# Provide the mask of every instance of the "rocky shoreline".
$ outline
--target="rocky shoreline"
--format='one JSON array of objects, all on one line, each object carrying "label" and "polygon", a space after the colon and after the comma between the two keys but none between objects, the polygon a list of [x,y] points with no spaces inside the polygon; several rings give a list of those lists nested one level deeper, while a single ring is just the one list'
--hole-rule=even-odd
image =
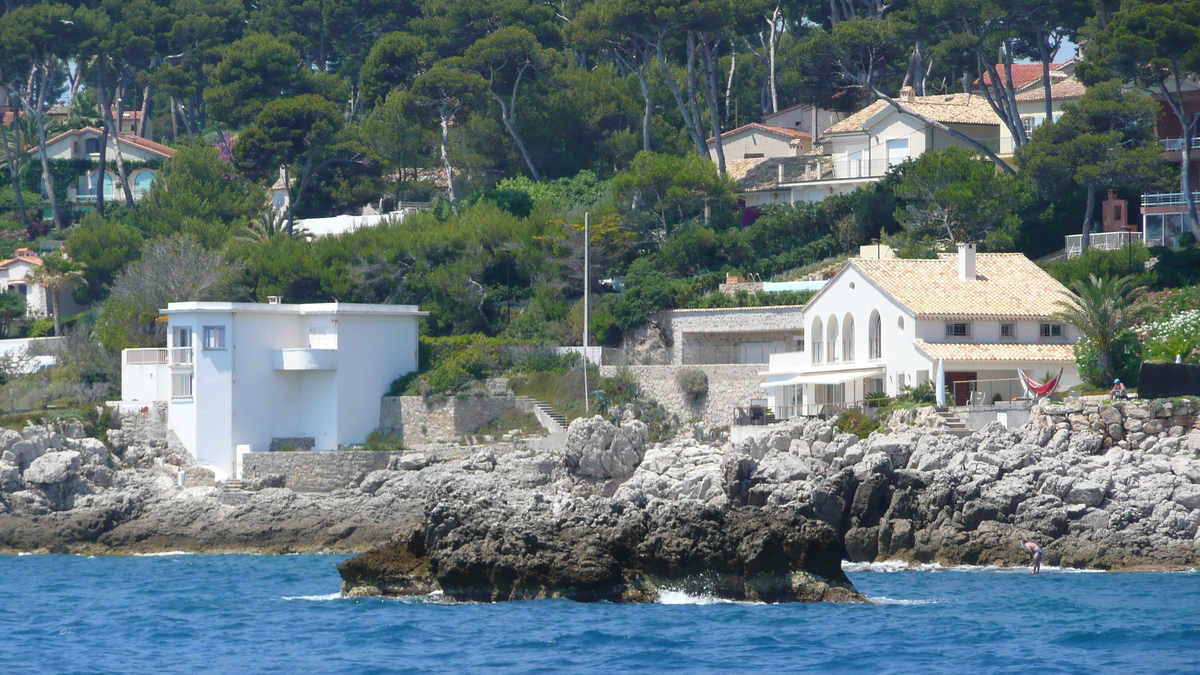
[{"label": "rocky shoreline", "polygon": [[[405,458],[331,493],[298,493],[263,479],[236,500],[214,487],[180,488],[179,473],[200,471],[166,443],[107,446],[73,425],[0,431],[0,552],[139,553],[170,551],[282,553],[289,552],[359,553],[381,545],[407,546],[418,532],[425,541],[425,560],[435,571],[459,564],[447,542],[477,539],[512,543],[527,529],[549,548],[584,552],[562,560],[595,562],[621,546],[635,552],[606,567],[607,597],[655,587],[665,579],[652,569],[671,557],[637,558],[648,533],[682,513],[689,528],[746,508],[768,521],[780,518],[801,530],[825,527],[847,560],[961,564],[1024,565],[1021,539],[1034,539],[1046,547],[1046,564],[1097,569],[1200,567],[1200,404],[1187,400],[1107,404],[1091,402],[1036,405],[1028,425],[1011,432],[996,423],[963,438],[923,426],[928,411],[898,412],[885,430],[862,440],[820,420],[801,420],[741,444],[710,445],[683,436],[667,444],[647,445],[644,424],[631,419],[617,426],[597,418],[574,421],[565,447],[558,452],[484,447],[463,459]],[[542,572],[483,586],[461,583],[464,597],[536,597],[551,595]],[[597,539],[562,538],[563,513],[587,514],[593,520],[618,511],[630,522]],[[516,577],[541,563],[518,557],[505,562]],[[731,597],[745,592],[746,575],[720,583]],[[716,528],[713,541],[745,539],[744,530]],[[738,569],[746,560],[709,558],[706,564]],[[771,569],[803,570],[794,560]],[[494,548],[493,563],[513,549]],[[434,522],[439,508],[455,517]]]}]

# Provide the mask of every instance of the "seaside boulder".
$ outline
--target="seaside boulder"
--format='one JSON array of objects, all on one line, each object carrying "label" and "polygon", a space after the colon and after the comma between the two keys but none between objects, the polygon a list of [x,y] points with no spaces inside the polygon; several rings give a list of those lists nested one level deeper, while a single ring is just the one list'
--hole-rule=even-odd
[{"label": "seaside boulder", "polygon": [[786,509],[705,505],[694,501],[651,501],[644,509],[616,500],[593,498],[559,504],[557,509],[542,505],[530,507],[496,506],[482,499],[441,502],[427,511],[423,522],[402,533],[393,542],[341,563],[343,595],[416,595],[438,590],[453,600],[486,602],[562,597],[578,601],[653,602],[664,589],[730,599],[772,602],[863,601],[840,569],[841,545],[833,528]]},{"label": "seaside boulder", "polygon": [[66,482],[78,474],[80,453],[74,451],[66,451],[62,452],[50,452],[33,461],[24,472],[26,482],[43,486],[58,485]]},{"label": "seaside boulder", "polygon": [[623,422],[619,427],[597,415],[590,418],[580,418],[570,423],[563,449],[565,463],[572,472],[583,477],[600,479],[629,477],[644,458],[648,429],[646,423],[633,419]]}]

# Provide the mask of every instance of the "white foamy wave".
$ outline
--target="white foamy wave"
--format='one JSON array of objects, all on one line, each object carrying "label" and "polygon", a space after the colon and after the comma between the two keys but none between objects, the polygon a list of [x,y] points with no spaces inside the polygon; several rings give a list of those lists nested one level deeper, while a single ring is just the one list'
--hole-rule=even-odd
[{"label": "white foamy wave", "polygon": [[196,555],[192,552],[182,551],[166,551],[166,552],[138,553],[130,554],[135,557],[164,557],[179,556]]},{"label": "white foamy wave", "polygon": [[[849,573],[870,572],[981,572],[1028,573],[1032,570],[1028,565],[1016,566],[982,565],[943,565],[939,563],[926,563],[922,564],[899,561],[867,562],[854,562],[842,561],[842,570]],[[1042,573],[1101,573],[1105,570],[1094,570],[1044,565],[1041,568]]]},{"label": "white foamy wave", "polygon": [[341,592],[335,592],[330,594],[318,595],[292,596],[286,596],[282,597],[282,600],[289,601],[301,600],[302,601],[325,601],[338,600],[342,598]]},{"label": "white foamy wave", "polygon": [[720,598],[709,595],[695,595],[684,591],[668,589],[659,589],[657,604],[670,605],[704,605],[727,604],[750,605],[767,604],[762,602],[740,601]]},{"label": "white foamy wave", "polygon": [[912,606],[932,604],[937,604],[942,601],[929,599],[896,599],[883,596],[877,597],[868,597],[868,603],[876,605],[889,605]]},{"label": "white foamy wave", "polygon": [[35,552],[18,552],[17,555],[19,557],[32,556],[36,555],[40,555],[39,553]]}]

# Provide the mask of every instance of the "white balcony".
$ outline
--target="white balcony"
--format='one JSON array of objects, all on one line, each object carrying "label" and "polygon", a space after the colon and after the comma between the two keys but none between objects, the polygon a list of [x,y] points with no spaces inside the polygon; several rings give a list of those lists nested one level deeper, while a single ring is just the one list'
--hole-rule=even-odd
[{"label": "white balcony", "polygon": [[336,349],[298,348],[282,349],[273,351],[273,370],[294,371],[325,370],[336,370]]},{"label": "white balcony", "polygon": [[194,363],[194,353],[192,347],[178,347],[176,348],[151,348],[129,349],[123,350],[125,365],[169,365],[175,367],[192,367]]},{"label": "white balcony", "polygon": [[[1178,193],[1168,193],[1146,194],[1142,195],[1142,207],[1155,206],[1183,206],[1186,204],[1184,192]],[[1200,192],[1193,192],[1193,198],[1200,203]]]},{"label": "white balcony", "polygon": [[[1160,143],[1166,152],[1182,152],[1184,144],[1184,139],[1180,138],[1171,138],[1167,139],[1160,139]],[[1192,139],[1192,149],[1196,150],[1200,149],[1200,137],[1196,137]]]},{"label": "white balcony", "polygon": [[[1141,236],[1140,232],[1120,231],[1122,232],[1109,232],[1093,233],[1089,235],[1089,248],[1100,250],[1119,250],[1139,240]],[[1083,252],[1082,235],[1070,235],[1065,237],[1065,249],[1068,257],[1074,257],[1079,255]]]}]

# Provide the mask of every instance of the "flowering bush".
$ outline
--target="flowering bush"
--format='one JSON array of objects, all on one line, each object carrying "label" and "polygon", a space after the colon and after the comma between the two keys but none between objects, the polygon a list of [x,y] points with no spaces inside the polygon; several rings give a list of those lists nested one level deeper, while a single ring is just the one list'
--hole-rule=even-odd
[{"label": "flowering bush", "polygon": [[1138,316],[1151,320],[1170,316],[1192,310],[1200,310],[1200,285],[1154,292],[1147,292],[1138,297],[1134,304],[1134,310]]},{"label": "flowering bush", "polygon": [[1185,363],[1200,363],[1200,309],[1193,309],[1175,314],[1162,321],[1144,324],[1135,329],[1143,344],[1144,357],[1149,360],[1171,362],[1179,355]]},{"label": "flowering bush", "polygon": [[[1133,330],[1125,330],[1117,336],[1110,345],[1111,369],[1113,376],[1120,379],[1128,386],[1133,387],[1137,386],[1142,358],[1141,350],[1142,346],[1140,338]],[[1111,381],[1106,381],[1101,376],[1098,351],[1092,341],[1085,337],[1074,346],[1075,357],[1080,378],[1092,387],[1106,388],[1112,385]]]}]

